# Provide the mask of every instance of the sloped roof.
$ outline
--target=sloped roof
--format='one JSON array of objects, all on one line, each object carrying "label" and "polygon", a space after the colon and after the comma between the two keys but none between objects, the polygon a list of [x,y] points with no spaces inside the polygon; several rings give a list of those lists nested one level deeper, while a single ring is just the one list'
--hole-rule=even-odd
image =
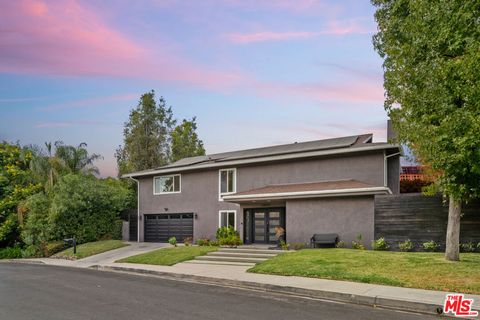
[{"label": "sloped roof", "polygon": [[371,143],[372,139],[372,134],[359,135],[335,138],[288,144],[257,148],[192,157],[182,159],[168,165],[161,167],[132,173],[123,175],[123,177],[127,177],[144,176],[153,174],[206,168],[213,167],[220,167],[231,163],[235,164],[238,162],[244,163],[265,161],[267,162],[276,160],[283,156],[283,158],[292,158],[308,156],[308,154],[316,152],[323,152],[327,154],[332,154],[341,153],[347,149],[353,149],[350,151],[361,151],[365,147],[374,147],[377,149],[399,148],[399,146],[386,143]]}]

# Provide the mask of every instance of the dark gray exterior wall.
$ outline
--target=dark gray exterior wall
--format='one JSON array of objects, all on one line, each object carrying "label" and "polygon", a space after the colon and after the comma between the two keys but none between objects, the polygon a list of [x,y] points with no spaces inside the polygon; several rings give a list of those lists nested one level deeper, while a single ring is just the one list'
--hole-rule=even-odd
[{"label": "dark gray exterior wall", "polygon": [[387,171],[388,169],[387,178],[388,178],[387,185],[391,190],[393,194],[399,194],[400,192],[400,156],[393,156],[389,158],[387,158]]},{"label": "dark gray exterior wall", "polygon": [[350,248],[351,241],[356,239],[359,234],[362,234],[363,243],[369,249],[374,236],[374,200],[373,196],[366,197],[350,197],[324,198],[316,200],[295,200],[287,201],[286,206],[286,224],[287,240],[289,243],[296,242],[305,242],[309,240],[314,233],[335,233],[339,234],[339,240],[345,241]]},{"label": "dark gray exterior wall", "polygon": [[[324,180],[354,179],[380,186],[384,185],[384,161],[383,152],[355,154],[291,162],[275,163],[260,165],[237,167],[237,192],[272,184],[312,182]],[[237,229],[243,237],[243,208],[236,204],[219,201],[218,178],[218,169],[197,172],[181,172],[181,193],[158,195],[153,195],[153,176],[139,178],[139,208],[141,215],[157,213],[196,213],[197,217],[194,221],[194,238],[207,237],[213,238],[218,227],[218,210],[237,210]],[[294,235],[301,230],[299,226],[313,223],[297,213],[289,211],[287,204],[286,218],[288,235],[294,237],[287,240],[300,240],[306,233],[302,231],[301,236]],[[139,224],[140,241],[144,241],[143,226],[143,216]],[[339,198],[337,204],[350,201],[346,198]],[[337,207],[332,207],[331,214],[338,212]],[[313,200],[322,203],[326,200]],[[258,203],[258,207],[267,205]],[[370,225],[373,231],[373,220]],[[294,229],[290,230],[290,222]],[[371,213],[373,217],[373,206]]]}]

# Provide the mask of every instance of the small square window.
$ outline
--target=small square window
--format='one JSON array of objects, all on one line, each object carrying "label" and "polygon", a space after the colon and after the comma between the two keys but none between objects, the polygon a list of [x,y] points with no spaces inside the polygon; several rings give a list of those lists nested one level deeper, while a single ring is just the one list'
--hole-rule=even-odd
[{"label": "small square window", "polygon": [[219,227],[224,227],[229,226],[235,229],[236,231],[236,211],[232,210],[233,211],[220,211],[219,214]]},{"label": "small square window", "polygon": [[180,175],[173,175],[169,176],[163,176],[155,177],[154,180],[154,194],[173,193],[177,193],[181,192],[181,179]]}]

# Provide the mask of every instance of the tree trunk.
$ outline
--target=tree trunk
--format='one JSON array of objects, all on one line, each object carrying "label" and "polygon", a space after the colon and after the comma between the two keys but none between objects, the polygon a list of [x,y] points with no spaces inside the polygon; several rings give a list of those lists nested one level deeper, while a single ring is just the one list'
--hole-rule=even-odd
[{"label": "tree trunk", "polygon": [[445,259],[451,261],[459,261],[459,245],[460,231],[461,209],[461,201],[457,200],[452,196],[450,196],[449,203],[448,222],[447,227],[446,242]]}]

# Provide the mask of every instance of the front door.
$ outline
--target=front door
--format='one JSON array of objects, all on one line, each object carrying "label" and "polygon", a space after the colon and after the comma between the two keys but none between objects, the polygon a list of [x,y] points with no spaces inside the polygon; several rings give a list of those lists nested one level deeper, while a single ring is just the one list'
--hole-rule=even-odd
[{"label": "front door", "polygon": [[244,213],[244,239],[245,243],[262,243],[267,244],[276,242],[275,233],[275,227],[280,226],[285,229],[285,208],[256,208],[254,209],[245,209]]}]

